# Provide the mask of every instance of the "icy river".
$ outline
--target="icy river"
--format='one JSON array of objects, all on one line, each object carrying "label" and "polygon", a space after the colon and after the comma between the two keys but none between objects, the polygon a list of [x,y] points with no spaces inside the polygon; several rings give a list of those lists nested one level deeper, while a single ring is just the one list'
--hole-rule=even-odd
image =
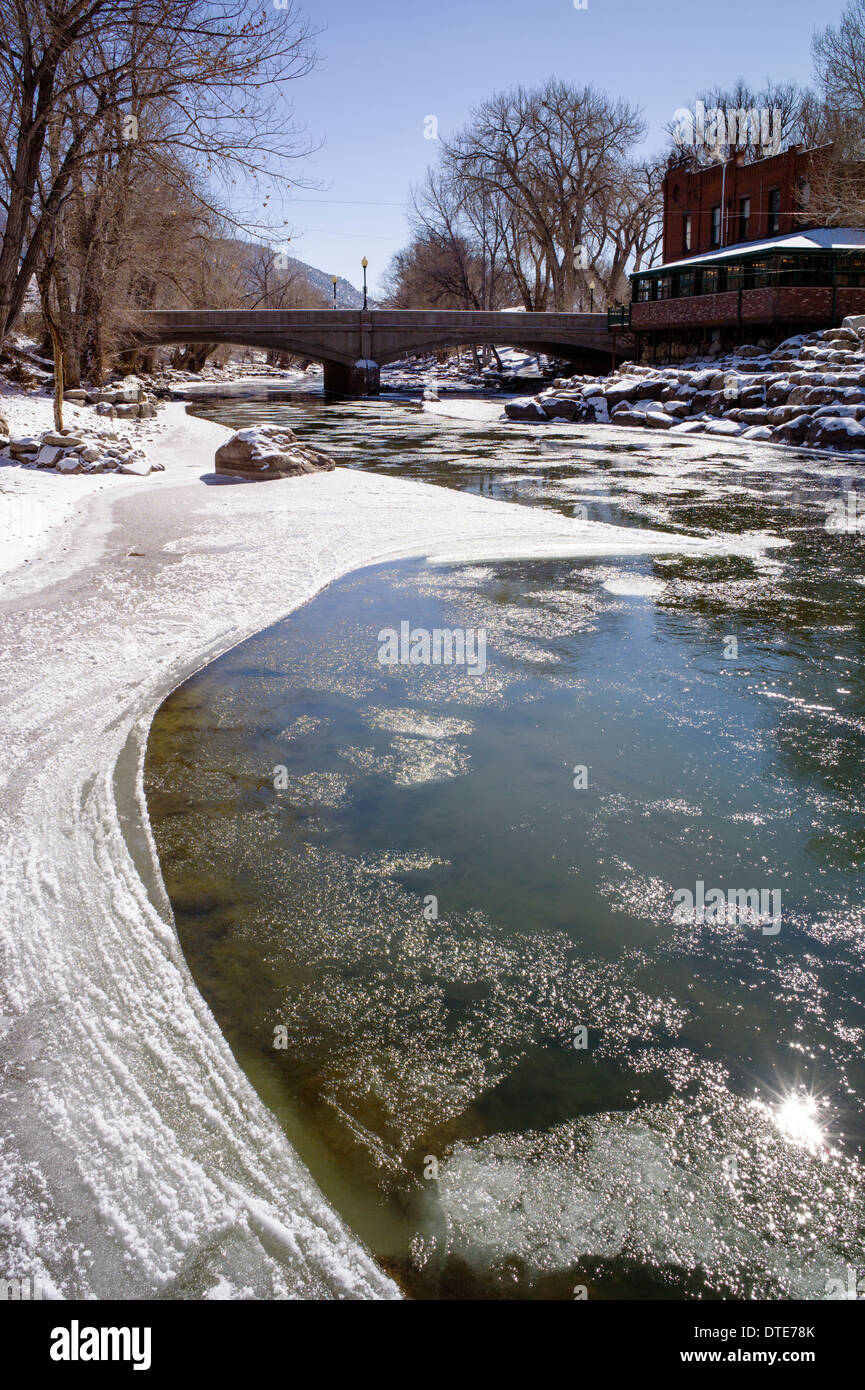
[{"label": "icy river", "polygon": [[[625,445],[610,431],[452,420],[399,400],[334,403],[262,390],[197,400],[193,412],[235,426],[264,419],[286,423],[346,464],[598,521],[694,536],[754,533],[784,542],[737,556],[493,560],[469,553],[436,565],[404,560],[351,573],[284,620],[215,660],[166,699],[152,725],[146,765],[146,797],[163,873],[188,965],[240,1064],[337,1211],[411,1297],[826,1298],[865,1267],[865,958],[865,591],[862,472],[848,462],[654,436]],[[401,661],[415,635],[471,633],[474,664]],[[382,658],[392,632],[396,661]]]}]

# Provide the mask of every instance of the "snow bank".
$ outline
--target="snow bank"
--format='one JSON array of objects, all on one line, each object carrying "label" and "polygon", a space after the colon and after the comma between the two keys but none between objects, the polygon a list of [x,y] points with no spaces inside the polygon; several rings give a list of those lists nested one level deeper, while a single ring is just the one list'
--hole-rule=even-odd
[{"label": "snow bank", "polygon": [[348,470],[257,485],[207,486],[215,449],[228,432],[173,408],[157,423],[167,472],[144,480],[45,478],[58,497],[75,487],[75,512],[47,509],[42,552],[10,573],[3,592],[0,667],[0,830],[5,850],[0,867],[0,1032],[7,1064],[0,1099],[6,1119],[0,1151],[0,1232],[3,1274],[34,1278],[49,1297],[390,1298],[398,1291],[334,1213],[240,1070],[190,976],[178,944],[149,829],[142,787],[143,752],[153,714],[166,693],[200,666],[313,596],[322,586],[358,566],[410,554],[587,553],[709,549],[703,543],[644,531],[621,532],[409,481]]}]

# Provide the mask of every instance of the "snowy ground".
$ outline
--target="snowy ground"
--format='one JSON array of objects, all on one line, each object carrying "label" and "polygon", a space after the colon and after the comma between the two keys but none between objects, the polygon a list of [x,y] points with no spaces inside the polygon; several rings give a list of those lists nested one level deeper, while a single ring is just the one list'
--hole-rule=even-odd
[{"label": "snowy ground", "polygon": [[[338,576],[361,565],[405,555],[612,554],[753,548],[754,540],[704,542],[577,521],[399,479],[348,470],[269,483],[215,485],[208,475],[225,430],[171,407],[133,432],[165,461],[168,471],[148,477],[70,477],[0,468],[3,540],[10,562],[2,590],[0,829],[5,850],[0,867],[0,1029],[6,1066],[0,1085],[4,1124],[0,1150],[0,1275],[34,1277],[47,1296],[103,1298],[176,1297],[395,1297],[397,1290],[333,1212],[240,1071],[190,976],[177,941],[147,821],[140,770],[151,718],[164,696],[195,669],[305,601]],[[35,429],[48,401],[7,396],[2,403],[13,429]]]}]

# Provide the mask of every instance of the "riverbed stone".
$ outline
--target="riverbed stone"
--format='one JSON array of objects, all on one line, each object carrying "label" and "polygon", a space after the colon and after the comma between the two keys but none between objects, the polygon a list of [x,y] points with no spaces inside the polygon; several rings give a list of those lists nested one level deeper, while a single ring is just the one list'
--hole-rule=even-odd
[{"label": "riverbed stone", "polygon": [[246,478],[252,480],[264,480],[332,470],[335,466],[334,460],[322,451],[299,442],[292,431],[263,426],[240,430],[216,450],[215,471],[219,474]]},{"label": "riverbed stone", "polygon": [[811,447],[844,451],[865,451],[865,427],[860,423],[847,417],[830,416],[813,420],[807,431],[804,442]]},{"label": "riverbed stone", "polygon": [[507,402],[505,406],[505,414],[509,419],[541,422],[547,418],[542,404],[536,397]]},{"label": "riverbed stone", "polygon": [[563,419],[573,421],[581,412],[581,402],[574,398],[553,397],[542,400],[542,408],[547,419]]},{"label": "riverbed stone", "polygon": [[36,457],[36,462],[39,467],[50,468],[54,467],[63,456],[64,450],[62,446],[56,446],[49,442],[42,445]]}]

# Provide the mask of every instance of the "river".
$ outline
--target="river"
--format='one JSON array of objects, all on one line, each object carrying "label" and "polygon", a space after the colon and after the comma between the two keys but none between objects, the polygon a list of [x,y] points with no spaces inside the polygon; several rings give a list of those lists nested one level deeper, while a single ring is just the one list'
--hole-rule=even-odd
[{"label": "river", "polygon": [[[335,402],[265,390],[201,396],[192,411],[236,426],[267,419],[288,425],[347,464],[593,519],[690,535],[756,533],[785,542],[752,556],[388,564],[352,574],[186,682],[160,708],[149,741],[145,789],[164,876],[188,963],[237,1058],[333,1204],[408,1294],[422,1298],[821,1298],[863,1265],[865,1033],[863,566],[859,468],[802,454],[651,435],[624,445],[612,429],[535,428],[446,419],[405,400]],[[383,633],[464,632],[483,638],[483,660],[453,664],[382,662]]]}]

